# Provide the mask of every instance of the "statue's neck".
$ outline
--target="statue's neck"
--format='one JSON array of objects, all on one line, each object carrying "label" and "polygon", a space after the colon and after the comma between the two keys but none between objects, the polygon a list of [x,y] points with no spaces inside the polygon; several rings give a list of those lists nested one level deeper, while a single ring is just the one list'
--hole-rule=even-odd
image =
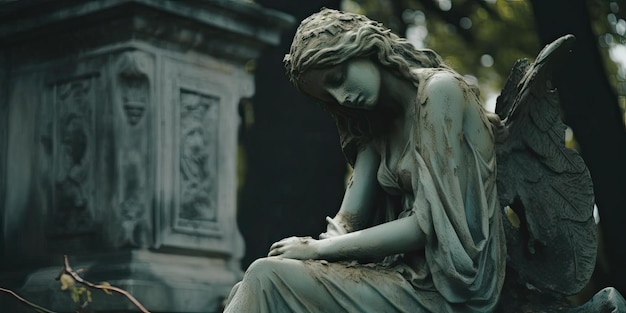
[{"label": "statue's neck", "polygon": [[381,86],[379,103],[397,114],[403,114],[415,101],[417,93],[417,87],[409,80],[397,76],[387,70],[381,70]]}]

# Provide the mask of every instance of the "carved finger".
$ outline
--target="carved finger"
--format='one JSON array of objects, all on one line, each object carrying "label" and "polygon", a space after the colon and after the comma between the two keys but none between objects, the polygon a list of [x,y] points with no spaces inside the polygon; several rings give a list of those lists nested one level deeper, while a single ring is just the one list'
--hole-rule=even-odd
[{"label": "carved finger", "polygon": [[271,251],[271,249],[281,247],[289,244],[293,242],[298,240],[298,237],[292,236],[293,237],[288,237],[280,240],[274,243],[270,248]]},{"label": "carved finger", "polygon": [[268,256],[277,256],[283,254],[283,249],[278,248],[276,249],[272,249],[268,254]]},{"label": "carved finger", "polygon": [[270,250],[270,251],[280,247],[284,246],[284,244],[282,240],[280,241],[279,241],[271,245]]}]

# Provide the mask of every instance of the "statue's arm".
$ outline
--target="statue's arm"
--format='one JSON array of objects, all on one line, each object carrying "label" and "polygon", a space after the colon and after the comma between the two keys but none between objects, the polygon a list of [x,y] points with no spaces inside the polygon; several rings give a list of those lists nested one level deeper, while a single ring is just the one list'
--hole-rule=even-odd
[{"label": "statue's arm", "polygon": [[372,145],[369,145],[358,153],[351,178],[345,192],[341,206],[337,214],[333,219],[327,218],[329,225],[326,233],[319,236],[322,239],[328,238],[368,227],[371,220],[379,190],[376,177],[378,166],[380,162],[380,156],[376,150]]},{"label": "statue's arm", "polygon": [[418,223],[417,215],[411,215],[406,217],[361,230],[320,240],[316,240],[309,237],[294,237],[286,238],[273,244],[268,255],[296,259],[321,259],[334,261],[341,260],[353,260],[377,258],[395,254],[403,253],[423,248],[425,243],[425,236]]},{"label": "statue's arm", "polygon": [[[423,248],[425,243],[425,235],[419,224],[417,214],[409,216],[357,231],[322,240],[310,242],[316,254],[316,258],[332,260],[345,260],[375,258],[416,250]],[[464,158],[460,141],[448,139],[462,136],[465,119],[467,113],[466,106],[467,99],[464,88],[469,88],[461,82],[457,76],[449,73],[437,73],[430,79],[425,90],[428,96],[427,113],[429,118],[423,120],[425,124],[421,130],[431,132],[431,136],[424,136],[422,143],[432,148],[431,157],[445,157],[449,160],[460,160]],[[470,130],[480,129],[480,117],[475,117],[466,127]],[[375,159],[377,164],[370,171],[373,183],[377,183],[376,174],[379,160]],[[436,175],[446,172],[445,168],[434,167],[432,174]],[[493,148],[491,144],[484,143],[484,147]],[[440,162],[433,162],[437,164],[447,164]]]},{"label": "statue's arm", "polygon": [[425,243],[425,236],[420,227],[416,215],[409,216],[358,231],[314,242],[318,255],[317,259],[336,260],[346,260],[376,258],[421,249]]},{"label": "statue's arm", "polygon": [[371,146],[359,152],[354,168],[352,181],[347,188],[342,205],[335,219],[340,221],[346,216],[351,216],[350,223],[357,226],[355,231],[340,233],[318,240],[308,237],[294,237],[286,238],[273,244],[270,249],[269,256],[278,256],[287,258],[300,259],[350,260],[376,258],[419,249],[424,245],[424,235],[419,226],[417,217],[413,215],[372,227],[367,227],[374,209],[379,188],[377,184],[376,174],[380,159],[378,152]]}]

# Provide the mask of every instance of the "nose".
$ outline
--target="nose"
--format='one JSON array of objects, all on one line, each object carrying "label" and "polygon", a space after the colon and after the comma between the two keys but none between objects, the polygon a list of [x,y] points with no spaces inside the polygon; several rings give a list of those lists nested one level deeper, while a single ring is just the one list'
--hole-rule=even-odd
[{"label": "nose", "polygon": [[351,99],[350,94],[349,92],[346,92],[340,89],[330,89],[332,90],[328,90],[328,91],[331,95],[339,104],[347,106],[351,106],[353,101],[353,99]]}]

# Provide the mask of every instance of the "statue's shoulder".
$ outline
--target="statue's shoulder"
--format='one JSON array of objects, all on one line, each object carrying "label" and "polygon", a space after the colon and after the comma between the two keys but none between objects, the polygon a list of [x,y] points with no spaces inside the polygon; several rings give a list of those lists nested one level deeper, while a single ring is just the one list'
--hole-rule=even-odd
[{"label": "statue's shoulder", "polygon": [[419,78],[420,82],[426,82],[432,80],[435,76],[439,79],[444,79],[463,78],[460,74],[453,70],[449,68],[412,68],[411,70],[414,75]]},{"label": "statue's shoulder", "polygon": [[460,74],[453,70],[448,68],[417,68],[413,70],[413,74],[418,78],[418,95],[417,104],[425,104],[428,99],[438,95],[448,96],[453,94],[457,94],[465,96],[469,93],[474,93],[474,90]]}]

